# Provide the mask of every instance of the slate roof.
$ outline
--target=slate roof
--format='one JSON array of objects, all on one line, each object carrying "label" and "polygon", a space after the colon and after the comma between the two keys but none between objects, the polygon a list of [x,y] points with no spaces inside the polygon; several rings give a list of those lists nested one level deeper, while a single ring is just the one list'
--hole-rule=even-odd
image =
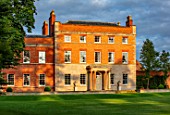
[{"label": "slate roof", "polygon": [[70,20],[66,23],[64,24],[73,24],[84,25],[88,25],[101,26],[119,26],[115,23],[111,22],[102,22],[88,21],[78,21]]},{"label": "slate roof", "polygon": [[26,38],[49,38],[51,36],[39,35],[26,35]]}]

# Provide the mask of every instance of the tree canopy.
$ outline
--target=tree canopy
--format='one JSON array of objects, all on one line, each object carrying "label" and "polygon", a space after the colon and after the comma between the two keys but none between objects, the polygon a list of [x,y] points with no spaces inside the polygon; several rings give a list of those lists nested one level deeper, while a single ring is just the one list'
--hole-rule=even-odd
[{"label": "tree canopy", "polygon": [[34,4],[35,0],[1,0],[0,3],[0,70],[4,69],[5,68],[9,68],[17,65],[21,57],[21,52],[22,52],[25,45],[24,46],[24,41],[25,33],[24,28],[26,28],[28,32],[31,32],[32,28],[34,28],[34,24],[35,20],[34,18],[34,14],[36,14],[36,8]]},{"label": "tree canopy", "polygon": [[155,51],[153,43],[148,39],[146,39],[146,42],[145,40],[141,50],[140,55],[141,63],[145,69],[145,76],[148,78],[148,82],[147,87],[149,87],[149,81],[150,75],[150,71],[156,69],[159,64],[158,65],[159,61],[158,59],[159,53],[156,51]]},{"label": "tree canopy", "polygon": [[2,76],[3,74],[1,71],[5,68],[10,68],[15,66],[19,64],[19,61],[21,57],[21,53],[24,49],[25,46],[24,41],[25,33],[24,28],[26,28],[28,32],[31,32],[32,28],[34,28],[34,24],[35,20],[34,18],[34,14],[36,14],[36,8],[34,4],[35,0],[0,0],[0,82],[0,86],[7,83],[3,78]]}]

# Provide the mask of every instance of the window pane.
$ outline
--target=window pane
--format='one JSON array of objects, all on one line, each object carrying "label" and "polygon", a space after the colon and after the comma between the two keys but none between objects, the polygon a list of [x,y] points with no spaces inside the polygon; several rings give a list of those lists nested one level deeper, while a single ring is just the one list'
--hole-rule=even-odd
[{"label": "window pane", "polygon": [[45,52],[44,51],[40,51],[39,54],[39,63],[45,63]]},{"label": "window pane", "polygon": [[39,79],[39,85],[45,85],[45,74],[40,74]]},{"label": "window pane", "polygon": [[100,43],[101,41],[101,40],[100,36],[95,36],[95,43]]},{"label": "window pane", "polygon": [[24,78],[24,84],[25,86],[30,85],[30,78],[29,74],[24,74],[23,78],[24,76],[23,80]]},{"label": "window pane", "polygon": [[114,84],[114,74],[110,74],[110,83],[113,84]]},{"label": "window pane", "polygon": [[64,53],[65,57],[65,62],[71,62],[71,51],[65,51],[65,55]]},{"label": "window pane", "polygon": [[128,43],[128,39],[127,38],[123,38],[122,41],[123,44],[127,44]]},{"label": "window pane", "polygon": [[67,35],[64,36],[64,41],[67,42],[71,42],[71,36]]},{"label": "window pane", "polygon": [[128,82],[128,74],[123,74],[123,84],[127,84]]},{"label": "window pane", "polygon": [[30,53],[27,49],[26,51],[24,51],[23,59],[23,63],[30,63]]},{"label": "window pane", "polygon": [[108,39],[108,43],[114,43],[114,37],[109,37]]},{"label": "window pane", "polygon": [[80,83],[81,85],[85,85],[86,83],[86,75],[84,74],[80,74]]},{"label": "window pane", "polygon": [[70,84],[71,79],[70,78],[70,74],[65,74],[65,85],[70,85],[71,83]]},{"label": "window pane", "polygon": [[85,63],[86,61],[86,51],[80,51],[80,61],[81,63]]},{"label": "window pane", "polygon": [[128,64],[128,52],[123,52],[122,55],[122,63],[124,64]]},{"label": "window pane", "polygon": [[80,43],[86,43],[86,36],[80,36]]},{"label": "window pane", "polygon": [[14,85],[14,74],[8,74],[8,81],[9,85]]},{"label": "window pane", "polygon": [[114,52],[109,52],[108,55],[108,62],[112,62],[113,64],[114,60]]},{"label": "window pane", "polygon": [[101,58],[100,52],[95,52],[95,62],[101,62],[100,58]]}]

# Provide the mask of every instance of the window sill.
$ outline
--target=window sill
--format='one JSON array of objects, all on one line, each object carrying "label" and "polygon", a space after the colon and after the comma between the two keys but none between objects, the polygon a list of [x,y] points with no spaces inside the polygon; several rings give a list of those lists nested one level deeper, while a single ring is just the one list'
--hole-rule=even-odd
[{"label": "window sill", "polygon": [[80,64],[86,64],[86,62],[80,62]]},{"label": "window sill", "polygon": [[66,64],[70,64],[72,62],[63,62]]},{"label": "window sill", "polygon": [[101,62],[95,62],[95,64],[101,64]]},{"label": "window sill", "polygon": [[16,86],[14,85],[8,85],[6,86],[12,87]]},{"label": "window sill", "polygon": [[88,86],[85,84],[80,84],[80,86]]},{"label": "window sill", "polygon": [[66,86],[71,86],[71,84],[69,85],[63,85]]}]

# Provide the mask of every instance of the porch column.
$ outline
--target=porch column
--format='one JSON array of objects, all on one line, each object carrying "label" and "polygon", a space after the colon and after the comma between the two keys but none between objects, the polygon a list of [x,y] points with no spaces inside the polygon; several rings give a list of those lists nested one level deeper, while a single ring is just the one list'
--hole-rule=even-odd
[{"label": "porch column", "polygon": [[93,90],[96,90],[96,71],[94,71],[93,74]]},{"label": "porch column", "polygon": [[92,76],[93,78],[92,73],[90,70],[89,75],[89,81],[88,79],[89,83],[88,81],[89,85],[89,91],[92,91]]},{"label": "porch column", "polygon": [[105,71],[104,76],[104,90],[107,90],[108,88],[108,78],[107,71]]},{"label": "porch column", "polygon": [[108,89],[110,90],[111,89],[110,82],[110,72],[108,72]]}]

